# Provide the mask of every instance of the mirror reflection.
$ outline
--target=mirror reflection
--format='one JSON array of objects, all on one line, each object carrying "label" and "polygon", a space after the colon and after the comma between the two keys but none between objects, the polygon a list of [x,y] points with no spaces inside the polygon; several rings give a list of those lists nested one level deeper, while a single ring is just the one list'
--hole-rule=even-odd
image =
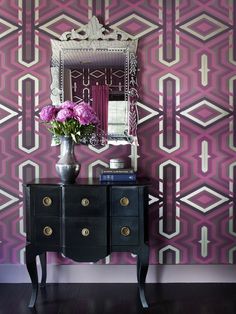
[{"label": "mirror reflection", "polygon": [[126,136],[124,137],[128,130],[127,117],[128,95],[127,84],[125,85],[127,81],[127,72],[125,68],[126,60],[128,57],[127,53],[121,49],[120,51],[113,51],[102,49],[93,50],[83,49],[76,49],[74,50],[68,49],[63,51],[64,57],[64,63],[62,87],[63,92],[62,95],[62,101],[67,100],[71,100],[76,103],[84,101],[91,104],[99,117],[101,130],[107,134],[108,143],[120,141],[127,141]]}]

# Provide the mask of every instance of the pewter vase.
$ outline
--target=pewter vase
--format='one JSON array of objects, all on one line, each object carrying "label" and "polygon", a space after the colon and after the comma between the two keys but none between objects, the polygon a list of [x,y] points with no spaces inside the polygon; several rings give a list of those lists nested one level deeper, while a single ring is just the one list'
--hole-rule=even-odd
[{"label": "pewter vase", "polygon": [[60,158],[56,164],[56,170],[60,178],[62,183],[74,183],[77,176],[78,176],[80,169],[80,165],[76,159],[74,153],[74,143],[73,139],[69,136],[62,136],[61,139],[61,151]]}]

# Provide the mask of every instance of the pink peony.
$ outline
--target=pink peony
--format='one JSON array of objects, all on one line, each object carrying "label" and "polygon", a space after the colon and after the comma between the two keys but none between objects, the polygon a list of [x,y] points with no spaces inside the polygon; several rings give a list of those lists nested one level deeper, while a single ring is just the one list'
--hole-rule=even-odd
[{"label": "pink peony", "polygon": [[41,120],[47,123],[50,122],[55,119],[56,113],[57,111],[55,107],[56,106],[48,105],[44,107],[43,107],[40,113],[39,114]]},{"label": "pink peony", "polygon": [[83,125],[96,124],[98,123],[98,119],[92,107],[87,103],[84,103],[84,102],[77,105],[74,108],[74,118],[79,121],[80,124]]},{"label": "pink peony", "polygon": [[59,110],[56,116],[56,121],[60,122],[64,122],[69,119],[73,118],[73,111],[69,109],[66,108],[64,109]]},{"label": "pink peony", "polygon": [[88,140],[95,127],[94,125],[98,123],[98,119],[92,107],[88,104],[83,102],[78,105],[70,101],[65,101],[65,102],[57,106],[50,105],[43,107],[40,113],[40,117],[42,121],[46,123],[48,128],[57,138],[61,136],[71,136],[76,143],[84,142]]},{"label": "pink peony", "polygon": [[60,105],[60,108],[65,109],[69,109],[73,110],[74,108],[77,104],[71,101],[66,101]]}]

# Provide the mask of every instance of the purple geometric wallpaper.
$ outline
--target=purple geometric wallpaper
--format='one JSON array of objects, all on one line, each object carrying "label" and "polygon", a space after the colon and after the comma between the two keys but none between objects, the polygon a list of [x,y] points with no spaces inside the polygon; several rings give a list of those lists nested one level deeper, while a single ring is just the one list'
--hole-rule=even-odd
[{"label": "purple geometric wallpaper", "polygon": [[[111,101],[115,94],[117,97],[124,97],[124,78],[125,74],[124,69],[101,68],[97,69],[89,68],[83,68],[79,69],[71,69],[72,101],[78,103],[82,101],[89,102],[92,106],[92,86],[99,85],[109,85],[109,98]],[[88,87],[88,81],[90,85]]]},{"label": "purple geometric wallpaper", "polygon": [[[138,53],[139,69],[139,126],[138,131],[139,145],[138,150],[138,174],[156,179],[157,185],[151,189],[149,197],[149,228],[151,251],[150,264],[231,264],[236,262],[236,107],[236,1],[206,0],[191,1],[187,0],[95,0],[54,0],[50,1],[42,0],[2,0],[1,4],[0,23],[0,137],[1,151],[0,176],[0,263],[24,263],[25,234],[23,220],[22,182],[35,177],[56,177],[54,166],[59,154],[59,147],[50,147],[50,136],[45,127],[40,124],[38,116],[39,109],[50,102],[50,62],[51,54],[50,39],[58,38],[62,33],[86,24],[95,14],[103,24],[112,25],[139,39]],[[127,145],[120,147],[110,146],[100,150],[77,146],[76,154],[82,165],[81,177],[97,175],[113,156],[130,156],[133,148]],[[135,264],[135,256],[125,253],[117,253],[98,263]],[[50,254],[49,262],[68,263],[72,261],[55,254]]]}]

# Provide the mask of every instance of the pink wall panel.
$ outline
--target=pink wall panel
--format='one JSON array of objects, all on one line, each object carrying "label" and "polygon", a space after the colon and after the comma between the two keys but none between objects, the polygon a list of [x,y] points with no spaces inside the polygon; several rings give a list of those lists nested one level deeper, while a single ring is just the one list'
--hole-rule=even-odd
[{"label": "pink wall panel", "polygon": [[[2,0],[1,4],[0,27],[0,141],[1,147],[0,182],[0,263],[24,263],[25,236],[24,232],[22,182],[38,176],[43,177],[56,175],[54,165],[59,155],[59,147],[50,147],[50,135],[39,121],[38,112],[42,106],[50,103],[50,39],[58,38],[61,33],[83,25],[95,14],[103,24],[113,25],[139,39],[138,57],[139,65],[139,124],[138,171],[140,175],[156,178],[158,184],[150,190],[149,227],[151,251],[150,262],[154,264],[228,264],[236,262],[236,216],[235,212],[236,174],[236,117],[235,113],[236,89],[236,2],[232,0],[224,1],[155,0],[125,1],[112,0],[24,1],[14,1]],[[83,166],[80,176],[87,176],[91,168],[94,175],[98,175],[100,167],[114,156],[130,156],[130,147],[110,147],[106,150],[95,152],[86,147],[76,146],[76,153]],[[125,253],[115,254],[100,263],[121,264],[135,264],[135,256]],[[67,264],[73,262],[51,253],[49,261]]]}]

